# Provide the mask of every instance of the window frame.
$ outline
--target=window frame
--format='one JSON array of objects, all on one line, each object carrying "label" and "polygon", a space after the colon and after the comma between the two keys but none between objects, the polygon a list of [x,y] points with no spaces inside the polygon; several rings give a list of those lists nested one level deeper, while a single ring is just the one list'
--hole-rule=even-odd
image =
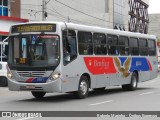
[{"label": "window frame", "polygon": [[9,10],[8,6],[9,2],[8,4],[8,0],[0,0],[0,15],[3,16],[8,16],[8,8]]}]

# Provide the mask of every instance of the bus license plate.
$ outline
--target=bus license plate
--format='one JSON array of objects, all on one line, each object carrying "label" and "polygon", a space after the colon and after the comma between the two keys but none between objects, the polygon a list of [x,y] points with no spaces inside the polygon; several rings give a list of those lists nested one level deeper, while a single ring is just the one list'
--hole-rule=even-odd
[{"label": "bus license plate", "polygon": [[35,89],[35,86],[33,85],[27,85],[26,88],[29,89]]}]

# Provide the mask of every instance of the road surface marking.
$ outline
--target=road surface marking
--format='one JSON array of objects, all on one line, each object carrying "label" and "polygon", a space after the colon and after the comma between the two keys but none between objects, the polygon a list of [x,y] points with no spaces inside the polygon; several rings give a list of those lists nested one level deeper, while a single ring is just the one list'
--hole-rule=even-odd
[{"label": "road surface marking", "polygon": [[90,104],[91,106],[98,105],[106,103],[113,102],[113,100],[109,100],[109,101],[100,102],[98,103]]},{"label": "road surface marking", "polygon": [[155,92],[148,92],[144,93],[139,94],[141,95],[146,95],[154,93]]},{"label": "road surface marking", "polygon": [[16,119],[19,120],[26,120],[31,119],[36,117],[25,117],[27,118]]}]

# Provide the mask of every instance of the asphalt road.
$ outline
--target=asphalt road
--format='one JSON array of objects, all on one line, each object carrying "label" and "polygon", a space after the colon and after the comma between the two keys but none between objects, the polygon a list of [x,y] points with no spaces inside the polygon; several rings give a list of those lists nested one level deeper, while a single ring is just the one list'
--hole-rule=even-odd
[{"label": "asphalt road", "polygon": [[[32,96],[30,92],[17,92],[9,91],[8,88],[0,87],[0,111],[160,111],[160,77],[157,77],[157,78],[151,81],[146,82],[142,83],[139,83],[138,88],[136,91],[123,91],[120,86],[107,88],[105,91],[90,91],[89,96],[85,99],[77,99],[72,95],[74,94],[60,94],[58,93],[46,94],[45,98],[41,99],[36,99]],[[16,118],[12,120],[24,120],[26,119]],[[34,120],[37,118],[29,118],[28,119]],[[72,120],[74,118],[67,118],[68,120]],[[57,120],[62,120],[59,118],[57,118]],[[153,118],[149,118],[149,120],[152,120]],[[2,118],[6,120],[8,118]],[[90,118],[86,118],[85,120],[89,119]],[[94,120],[95,118],[91,119]],[[48,119],[50,118],[45,118]]]}]

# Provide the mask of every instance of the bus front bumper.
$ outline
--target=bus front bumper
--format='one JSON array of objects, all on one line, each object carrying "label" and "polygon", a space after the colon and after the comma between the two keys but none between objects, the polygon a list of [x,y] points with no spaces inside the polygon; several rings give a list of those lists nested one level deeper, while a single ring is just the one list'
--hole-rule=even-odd
[{"label": "bus front bumper", "polygon": [[50,93],[53,92],[61,92],[61,80],[60,78],[58,79],[57,80],[45,83],[23,83],[19,82],[9,79],[8,80],[8,86],[10,91],[41,91]]}]

